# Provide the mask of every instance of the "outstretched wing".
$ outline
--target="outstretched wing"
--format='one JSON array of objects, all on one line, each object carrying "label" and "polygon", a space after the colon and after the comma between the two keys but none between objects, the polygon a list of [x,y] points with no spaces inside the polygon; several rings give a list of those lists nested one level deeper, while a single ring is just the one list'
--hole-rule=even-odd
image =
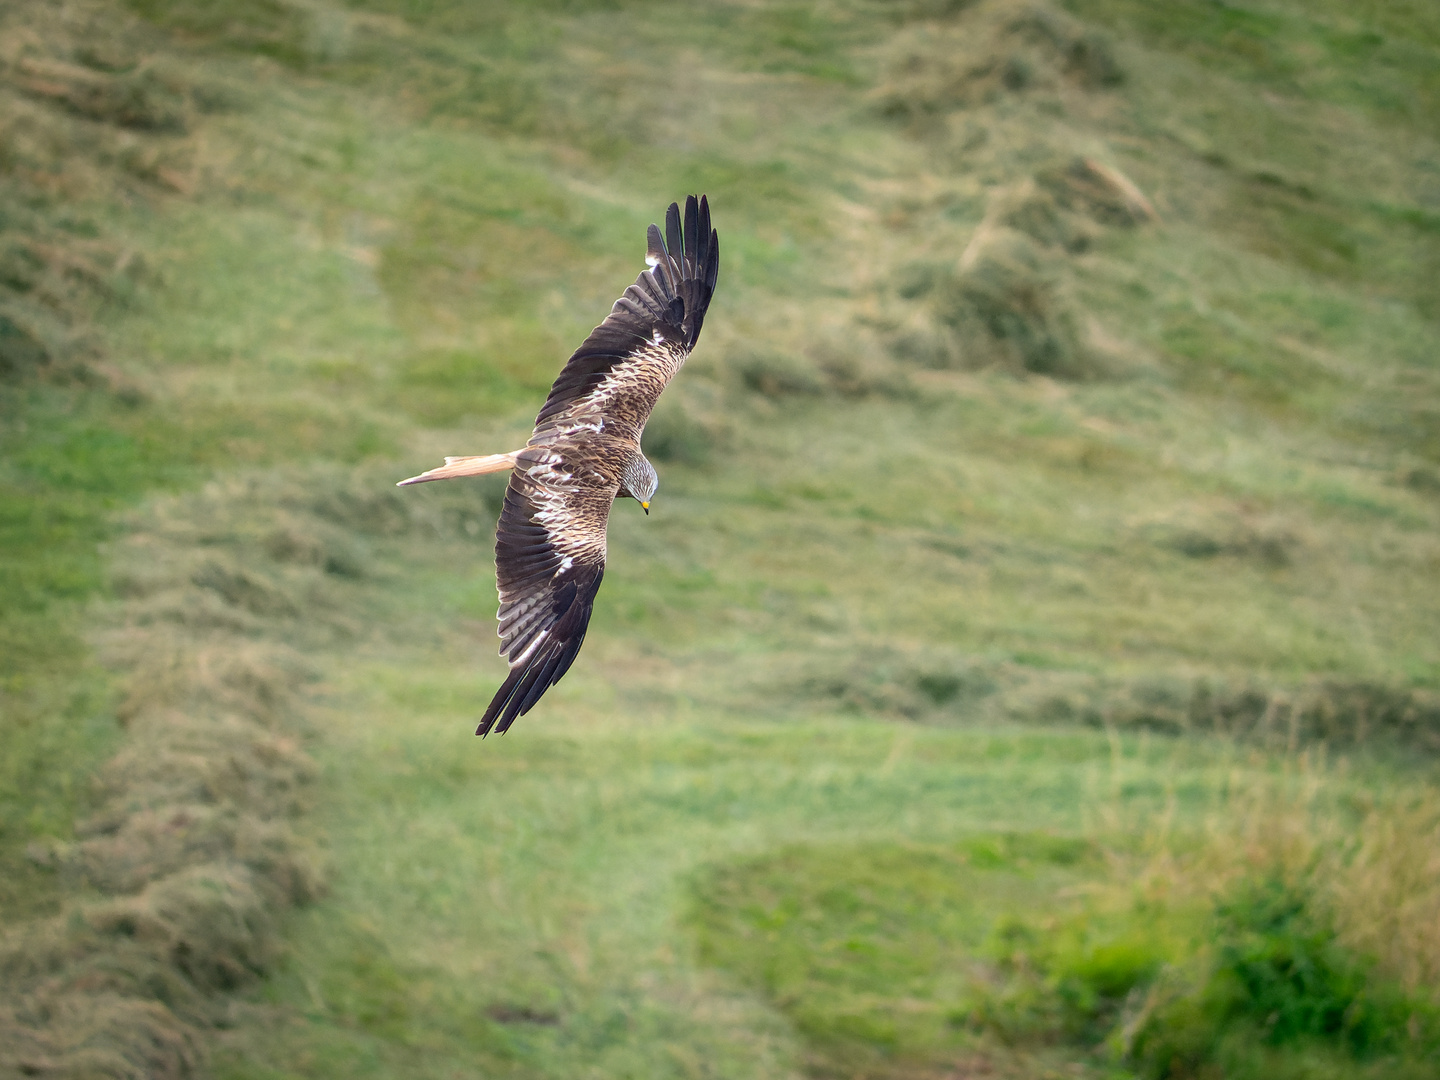
[{"label": "outstretched wing", "polygon": [[476,735],[506,731],[516,717],[527,712],[567,671],[581,647],[604,571],[606,528],[615,485],[597,485],[588,470],[575,468],[555,447],[528,447],[520,452],[508,486],[497,531],[496,555],[501,653],[509,659],[510,671],[477,727]]},{"label": "outstretched wing", "polygon": [[668,207],[665,236],[652,223],[647,236],[647,267],[561,370],[539,415],[529,444],[517,457],[498,525],[496,553],[501,650],[511,668],[477,728],[478,735],[504,731],[567,672],[582,644],[604,570],[606,525],[624,468],[639,447],[640,435],[657,399],[695,344],[718,276],[718,238],[711,227],[707,199],[690,196],[682,216],[677,203]]},{"label": "outstretched wing", "polygon": [[683,216],[677,203],[667,210],[665,236],[653,223],[647,232],[647,268],[615,303],[609,315],[575,351],[555,381],[536,422],[536,438],[562,430],[582,417],[590,421],[598,409],[608,424],[638,438],[657,399],[697,342],[718,275],[718,236],[711,227],[707,198],[688,196]]}]

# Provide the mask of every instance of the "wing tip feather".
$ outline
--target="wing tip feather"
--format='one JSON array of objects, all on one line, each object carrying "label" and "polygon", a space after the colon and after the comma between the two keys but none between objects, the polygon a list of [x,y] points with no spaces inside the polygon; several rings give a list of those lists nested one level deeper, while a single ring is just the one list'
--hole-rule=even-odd
[{"label": "wing tip feather", "polygon": [[653,268],[660,264],[665,255],[664,241],[657,225],[652,222],[647,229],[647,252],[645,260],[647,266]]},{"label": "wing tip feather", "polygon": [[[492,699],[476,729],[475,735],[482,738],[488,736],[494,728],[503,711],[508,711],[509,704],[514,695],[516,685],[524,673],[523,669],[512,670]],[[507,722],[500,730],[502,734],[510,726]]]}]

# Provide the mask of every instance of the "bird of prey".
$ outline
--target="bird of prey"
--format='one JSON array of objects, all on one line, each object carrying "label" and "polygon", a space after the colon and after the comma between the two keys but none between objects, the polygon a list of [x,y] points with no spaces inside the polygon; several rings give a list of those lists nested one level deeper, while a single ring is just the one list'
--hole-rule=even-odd
[{"label": "bird of prey", "polygon": [[647,515],[659,478],[641,450],[641,435],[659,396],[695,346],[718,276],[718,237],[711,227],[707,198],[689,196],[682,214],[677,203],[668,207],[664,234],[652,223],[647,234],[646,268],[564,365],[536,419],[533,433],[524,447],[504,454],[446,458],[445,465],[400,482],[400,486],[511,470],[497,529],[496,554],[500,651],[508,660],[510,672],[481,719],[476,734],[503,733],[567,672],[581,647],[605,567],[607,519],[614,499],[635,498]]}]

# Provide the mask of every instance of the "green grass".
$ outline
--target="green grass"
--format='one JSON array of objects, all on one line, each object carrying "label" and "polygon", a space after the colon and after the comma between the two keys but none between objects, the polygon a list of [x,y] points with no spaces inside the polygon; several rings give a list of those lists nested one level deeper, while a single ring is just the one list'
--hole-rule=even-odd
[{"label": "green grass", "polygon": [[1286,94],[1355,107],[1390,123],[1433,129],[1435,94],[1440,91],[1431,60],[1440,38],[1440,21],[1431,7],[1414,1],[1397,3],[1217,6],[1187,0],[1162,10],[1127,0],[1070,0],[1066,8],[1119,30],[1134,33],[1145,42],[1195,58],[1207,67]]},{"label": "green grass", "polygon": [[[13,919],[58,910],[77,888],[24,854],[34,840],[68,840],[88,804],[86,777],[124,740],[114,713],[121,679],[91,658],[92,624],[153,617],[143,594],[109,595],[107,542],[162,527],[221,559],[275,545],[295,510],[282,500],[241,526],[214,508],[237,475],[279,492],[328,484],[341,468],[378,486],[453,454],[518,446],[559,362],[635,275],[644,226],[687,190],[709,193],[725,256],[705,339],[646,434],[662,483],[650,518],[618,504],[589,644],[575,670],[503,741],[468,735],[502,669],[493,652],[489,539],[499,487],[402,493],[411,516],[388,533],[339,510],[326,522],[352,588],[323,595],[334,631],[243,625],[300,649],[317,675],[306,720],[322,793],[304,827],[328,847],[330,896],[290,916],[286,957],[248,989],[214,1048],[219,1076],[936,1076],[988,1067],[1006,1076],[1166,1074],[1156,1046],[1190,1046],[1195,1070],[1316,1076],[1401,1067],[1431,1044],[1336,1042],[1326,1030],[1266,1042],[1262,1005],[1206,990],[1230,972],[1204,944],[1227,908],[1206,885],[1295,870],[1313,935],[1339,941],[1334,984],[1378,988],[1419,1016],[1437,945],[1421,934],[1404,951],[1364,937],[1363,893],[1298,873],[1295,852],[1245,832],[1249,821],[1309,821],[1334,882],[1411,880],[1346,843],[1348,828],[1381,854],[1397,821],[1426,837],[1433,701],[1440,678],[1437,527],[1435,98],[1436,24],[1423,5],[1069,3],[1037,24],[1003,2],[791,5],[93,2],[101,26],[163,72],[185,130],[123,130],[6,76],[5,239],[102,261],[99,244],[136,251],[144,268],[103,289],[62,261],[0,299],[48,342],[95,341],[5,385],[0,474],[5,724],[0,733],[0,909]],[[1010,198],[1046,277],[979,281],[959,258]],[[1077,154],[1123,171],[1156,204],[1159,222],[1120,225],[1065,186]],[[1039,310],[1073,354],[1047,378],[1002,340]],[[1289,717],[1332,723],[1334,766],[1286,755]],[[89,64],[82,30],[34,15],[37,37],[63,62]],[[1389,935],[1409,942],[1434,896],[1425,880],[1397,886],[1421,914]],[[1244,751],[1206,731],[1267,732],[1279,747]],[[1075,56],[1109,57],[1118,76],[1088,79]],[[987,75],[972,49],[1014,61]]]},{"label": "green grass", "polygon": [[6,554],[0,573],[0,701],[6,723],[0,729],[0,859],[5,883],[0,899],[6,911],[42,911],[57,902],[53,882],[23,858],[24,847],[36,836],[69,837],[73,816],[83,804],[88,776],[114,749],[119,734],[110,711],[111,692],[103,676],[86,661],[87,646],[82,635],[84,602],[103,589],[104,569],[98,546],[114,533],[108,515],[160,482],[176,463],[158,450],[131,412],[92,390],[42,387],[0,387],[11,422],[5,425],[0,453],[0,541]]},{"label": "green grass", "polygon": [[[413,677],[343,721],[356,736],[336,748],[337,794],[323,815],[336,852],[372,852],[334,879],[332,899],[298,921],[302,945],[272,983],[264,1002],[293,1023],[280,1045],[240,1044],[234,1075],[302,1075],[442,1075],[455,1066],[526,1076],[569,1075],[590,1063],[605,1074],[690,1075],[703,1059],[720,1075],[780,1075],[802,1052],[793,1035],[758,1013],[740,987],[705,972],[707,962],[735,966],[723,930],[707,926],[695,947],[692,910],[745,920],[731,905],[756,875],[767,874],[779,903],[806,904],[787,889],[811,889],[864,921],[874,902],[898,905],[896,939],[881,941],[892,967],[850,972],[829,942],[817,954],[803,927],[760,951],[782,974],[757,981],[760,992],[793,1003],[793,969],[820,965],[852,995],[875,998],[869,1014],[891,1016],[886,1000],[983,935],[994,904],[1045,903],[1055,886],[1094,871],[1094,854],[1084,843],[1047,838],[952,841],[975,830],[1021,826],[1075,829],[1109,797],[1110,745],[1101,737],[909,732],[873,722],[644,724],[627,730],[600,721],[573,723],[526,742],[507,740],[485,759],[464,758],[452,745],[465,696],[417,716]],[[801,1037],[826,1035],[852,1007],[824,993],[793,1005]],[[990,874],[979,892],[952,906],[953,870],[970,860]],[[830,896],[831,879],[859,873],[873,890],[852,902]],[[1174,778],[1184,798],[1205,800],[1208,784],[1204,767]],[[918,1050],[946,1044],[947,1023],[940,1007],[916,1022],[942,1035],[921,1038]],[[1144,788],[1123,800],[1129,807],[1159,807],[1164,793]],[[851,935],[870,942],[877,930],[868,922]],[[1018,815],[1011,800],[1023,790],[1029,811]]]}]

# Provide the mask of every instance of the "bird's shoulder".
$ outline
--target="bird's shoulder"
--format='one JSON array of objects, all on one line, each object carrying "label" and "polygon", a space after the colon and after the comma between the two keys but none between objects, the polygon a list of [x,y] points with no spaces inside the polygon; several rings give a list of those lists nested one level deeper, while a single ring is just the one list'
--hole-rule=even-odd
[{"label": "bird's shoulder", "polygon": [[600,433],[584,430],[532,443],[519,452],[507,492],[507,506],[500,519],[498,533],[501,538],[538,527],[543,530],[546,544],[554,550],[603,561],[609,512],[619,489],[622,471],[630,453],[623,448],[630,441],[607,439]]}]

